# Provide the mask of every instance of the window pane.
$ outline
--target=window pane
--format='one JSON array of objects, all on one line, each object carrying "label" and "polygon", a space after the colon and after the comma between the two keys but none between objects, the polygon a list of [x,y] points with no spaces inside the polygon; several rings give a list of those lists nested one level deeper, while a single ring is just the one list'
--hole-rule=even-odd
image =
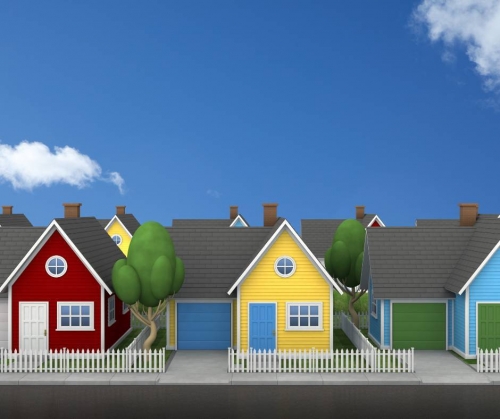
[{"label": "window pane", "polygon": [[298,317],[290,317],[290,326],[298,326]]},{"label": "window pane", "polygon": [[320,307],[316,306],[310,306],[310,314],[313,315],[318,315],[318,308]]},{"label": "window pane", "polygon": [[306,306],[300,306],[300,314],[303,315],[307,315],[308,313],[308,308],[310,307]]},{"label": "window pane", "polygon": [[61,326],[69,326],[69,317],[61,317]]},{"label": "window pane", "polygon": [[301,317],[300,320],[300,326],[308,326],[308,317]]},{"label": "window pane", "polygon": [[290,274],[292,272],[293,268],[291,266],[287,266],[286,268],[285,266],[285,271],[286,275]]},{"label": "window pane", "polygon": [[284,267],[285,265],[285,261],[282,257],[282,259],[278,260],[277,265],[279,267]]},{"label": "window pane", "polygon": [[84,326],[90,326],[90,318],[88,317],[82,317],[81,321],[81,325]]},{"label": "window pane", "polygon": [[282,266],[278,266],[277,269],[280,274],[284,275],[285,273],[285,268]]},{"label": "window pane", "polygon": [[319,324],[319,318],[317,317],[310,317],[310,326],[318,326]]},{"label": "window pane", "polygon": [[64,268],[60,266],[59,266],[55,268],[56,272],[57,275],[61,274],[63,272]]},{"label": "window pane", "polygon": [[80,306],[71,306],[71,314],[74,315],[79,315],[80,313]]},{"label": "window pane", "polygon": [[293,315],[298,315],[298,306],[290,306],[290,314]]},{"label": "window pane", "polygon": [[80,326],[80,318],[78,317],[71,317],[71,326]]},{"label": "window pane", "polygon": [[90,306],[88,306],[84,305],[86,306],[81,306],[81,314],[84,315],[89,315],[90,313]]},{"label": "window pane", "polygon": [[49,267],[55,267],[56,265],[56,259],[51,259],[48,264]]},{"label": "window pane", "polygon": [[54,266],[49,266],[48,268],[50,273],[52,273],[54,275],[58,274],[57,273],[57,268]]},{"label": "window pane", "polygon": [[65,306],[61,306],[61,314],[64,315],[69,315],[69,306],[63,305]]}]

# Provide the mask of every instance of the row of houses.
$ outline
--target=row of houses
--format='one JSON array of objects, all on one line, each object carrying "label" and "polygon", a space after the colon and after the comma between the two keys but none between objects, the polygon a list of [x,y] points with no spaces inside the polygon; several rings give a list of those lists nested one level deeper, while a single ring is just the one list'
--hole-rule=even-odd
[{"label": "row of houses", "polygon": [[[333,326],[334,292],[343,293],[324,268],[324,256],[342,219],[306,219],[301,221],[300,236],[285,218],[277,216],[277,204],[263,204],[263,225],[252,227],[235,206],[230,207],[228,219],[175,219],[166,228],[172,238],[176,253],[185,263],[185,279],[183,287],[168,304],[166,312],[168,349],[292,349],[334,349]],[[500,347],[500,255],[496,256],[500,241],[500,220],[496,214],[479,214],[477,204],[460,204],[460,218],[452,220],[417,220],[415,227],[387,227],[377,214],[366,214],[363,206],[356,207],[355,216],[367,229],[361,286],[369,291],[370,305],[369,335],[381,348],[452,349],[465,357],[475,357],[477,347]],[[23,214],[12,214],[12,207],[4,207],[0,220],[0,346],[10,349],[94,349],[103,351],[112,348],[131,331],[129,309],[115,296],[111,281],[111,270],[115,261],[127,254],[130,239],[140,224],[132,214],[125,214],[125,206],[118,206],[115,216],[106,220],[80,216],[80,204],[64,204],[64,218],[54,219],[48,227],[33,227]]]}]

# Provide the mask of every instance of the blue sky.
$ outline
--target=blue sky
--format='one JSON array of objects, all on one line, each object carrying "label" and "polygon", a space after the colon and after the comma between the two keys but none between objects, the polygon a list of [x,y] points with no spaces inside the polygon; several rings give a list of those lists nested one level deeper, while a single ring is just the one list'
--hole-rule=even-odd
[{"label": "blue sky", "polygon": [[81,215],[111,218],[117,205],[123,205],[141,221],[155,220],[169,226],[173,218],[228,218],[230,205],[237,205],[251,225],[262,225],[262,202],[278,202],[278,214],[287,218],[298,231],[301,218],[353,218],[355,205],[365,205],[368,213],[377,213],[388,226],[413,225],[416,218],[458,218],[458,202],[477,202],[481,213],[500,213],[497,173],[500,135],[500,1],[450,0],[445,6],[439,0],[373,2],[291,1],[126,1],[7,1],[0,4],[0,205],[14,205],[14,212],[23,212],[36,225],[47,225],[53,218],[63,216],[62,202],[82,202]]}]

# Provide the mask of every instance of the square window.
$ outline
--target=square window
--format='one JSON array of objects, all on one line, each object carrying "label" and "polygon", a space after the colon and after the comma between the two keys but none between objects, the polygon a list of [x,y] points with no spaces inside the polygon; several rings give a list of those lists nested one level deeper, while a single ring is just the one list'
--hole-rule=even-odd
[{"label": "square window", "polygon": [[293,315],[298,315],[298,306],[290,306],[290,314]]},{"label": "square window", "polygon": [[71,317],[71,326],[80,326],[80,318],[78,317]]},{"label": "square window", "polygon": [[80,313],[80,306],[71,306],[71,315],[79,315]]},{"label": "square window", "polygon": [[318,317],[311,317],[310,320],[310,326],[317,326],[315,327],[319,326],[319,321]]},{"label": "square window", "polygon": [[93,302],[87,303],[72,302],[70,303],[58,303],[58,311],[59,315],[58,320],[57,330],[93,330],[94,325],[93,322]]},{"label": "square window", "polygon": [[298,326],[298,317],[290,317],[290,326]]},{"label": "square window", "polygon": [[308,317],[300,317],[300,326],[308,326]]},{"label": "square window", "polygon": [[309,306],[300,306],[300,314],[302,315],[306,315],[308,314]]},{"label": "square window", "polygon": [[81,306],[81,314],[84,315],[88,316],[90,313],[90,307],[88,306]]},{"label": "square window", "polygon": [[82,317],[81,325],[84,326],[90,326],[90,317]]},{"label": "square window", "polygon": [[61,326],[69,326],[69,317],[61,317]]},{"label": "square window", "polygon": [[322,322],[322,303],[287,303],[287,315],[288,317],[286,330],[322,330],[323,325]]},{"label": "square window", "polygon": [[318,313],[318,306],[314,305],[315,306],[310,306],[310,314],[312,315],[316,315],[317,317]]},{"label": "square window", "polygon": [[69,306],[61,306],[61,314],[64,315],[69,315],[70,311],[70,310]]}]

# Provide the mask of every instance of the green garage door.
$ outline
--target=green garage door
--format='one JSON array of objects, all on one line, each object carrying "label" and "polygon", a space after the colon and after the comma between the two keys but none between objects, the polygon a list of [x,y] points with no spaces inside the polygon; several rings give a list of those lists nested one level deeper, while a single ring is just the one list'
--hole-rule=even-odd
[{"label": "green garage door", "polygon": [[478,344],[479,348],[484,350],[489,349],[496,349],[500,347],[500,304],[478,304]]},{"label": "green garage door", "polygon": [[393,317],[392,325],[393,349],[409,349],[407,348],[435,350],[438,349],[446,350],[446,303],[393,303],[392,309]]}]

